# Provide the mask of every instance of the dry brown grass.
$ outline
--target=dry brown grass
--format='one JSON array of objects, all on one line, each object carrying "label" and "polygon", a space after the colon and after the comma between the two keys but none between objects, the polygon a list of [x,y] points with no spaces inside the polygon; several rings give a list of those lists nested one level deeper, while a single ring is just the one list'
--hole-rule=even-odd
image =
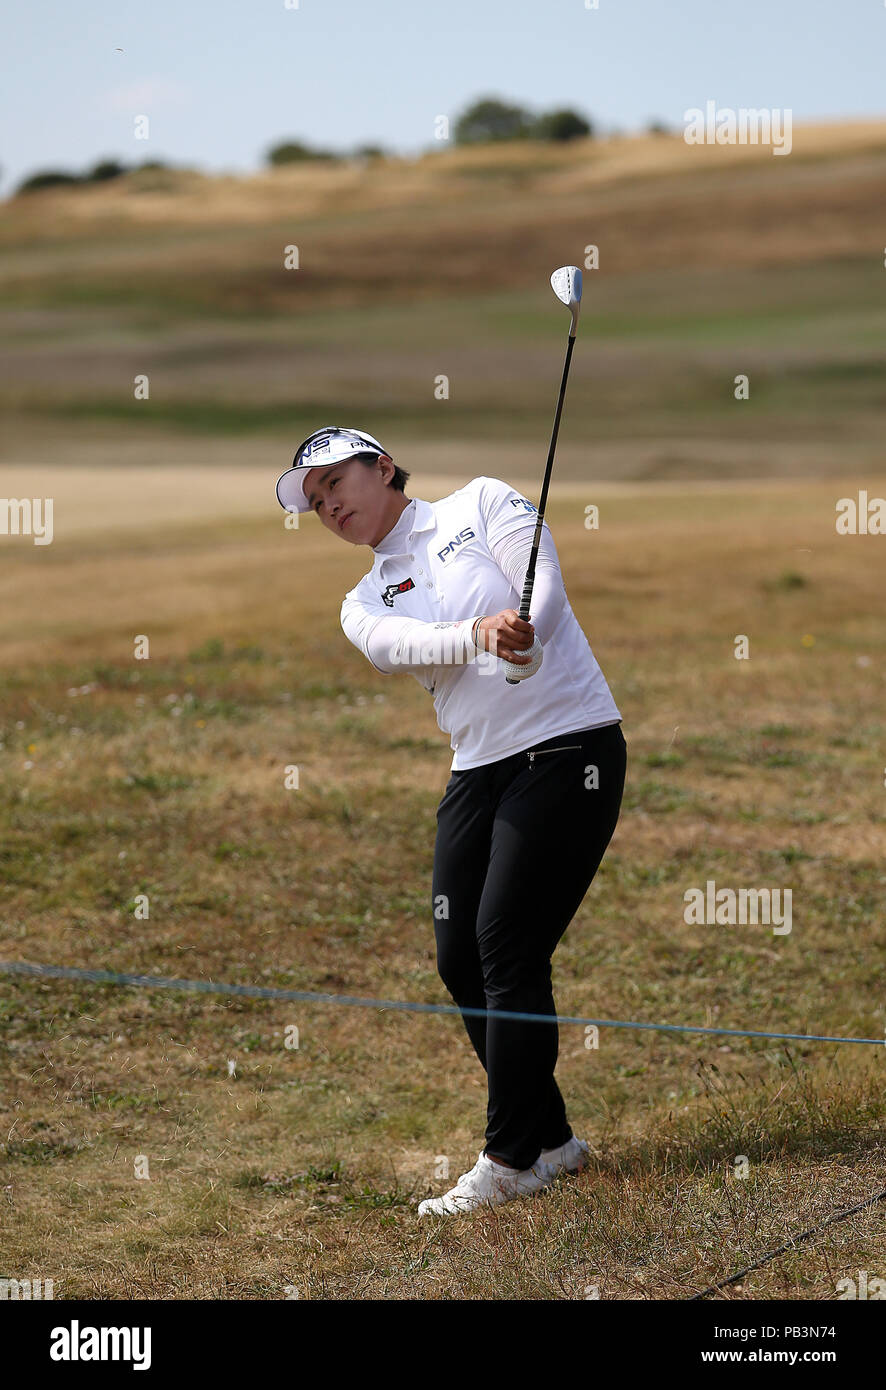
[{"label": "dry brown grass", "polygon": [[[882,1185],[884,1144],[879,1050],[604,1030],[590,1053],[579,1029],[563,1028],[559,1075],[576,1129],[592,1142],[592,1171],[539,1200],[436,1228],[418,1224],[414,1202],[446,1185],[434,1172],[441,1154],[456,1177],[482,1146],[485,1082],[457,1019],[4,979],[3,1272],[56,1279],[58,1297],[279,1298],[292,1285],[306,1298],[581,1298],[596,1284],[603,1298],[684,1298]],[[208,507],[201,471],[70,469],[40,475],[40,493],[57,488],[56,542],[42,551],[23,540],[3,546],[2,957],[397,998],[440,1000],[428,903],[434,819],[450,760],[423,691],[374,674],[339,633],[338,603],[365,560],[310,521],[288,534],[271,508],[274,470],[225,468]],[[598,879],[554,958],[560,1011],[604,1017],[881,1036],[883,1027],[883,540],[834,534],[834,501],[852,488],[845,484],[558,489],[550,510],[571,600],[609,677],[624,716],[631,769],[622,820]],[[753,1275],[727,1298],[833,1299],[837,1280],[862,1268],[882,1276],[882,1203]],[[685,926],[681,893],[711,875],[720,883],[793,886],[792,935]],[[151,662],[131,661],[134,633],[151,634]],[[600,533],[583,530],[584,504],[600,500]],[[451,481],[416,477],[417,495],[439,496]],[[731,657],[736,632],[751,636],[751,662]],[[282,792],[282,768],[299,764],[300,791]],[[135,893],[150,895],[150,920],[133,920]],[[731,1177],[738,1154],[751,1160],[746,1183]],[[284,1028],[300,1027],[299,1051],[283,1048]],[[150,1182],[134,1178],[137,1155],[149,1156]]]}]

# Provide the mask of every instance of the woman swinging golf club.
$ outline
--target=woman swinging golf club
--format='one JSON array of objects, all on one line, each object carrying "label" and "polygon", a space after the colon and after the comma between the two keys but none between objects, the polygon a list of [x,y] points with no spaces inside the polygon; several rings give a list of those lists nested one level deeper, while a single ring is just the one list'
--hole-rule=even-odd
[{"label": "woman swinging golf club", "polygon": [[[354,545],[370,545],[375,556],[371,570],[344,598],[340,617],[345,634],[381,673],[409,672],[433,695],[439,727],[451,736],[452,773],[438,808],[432,891],[438,971],[459,1008],[554,1016],[550,957],[588,889],[615,829],[624,786],[626,750],[618,708],[565,594],[555,545],[530,500],[504,482],[481,476],[436,503],[405,497],[406,474],[374,437],[360,430],[325,426],[306,439],[276,486],[279,501],[286,510],[316,512],[325,527]],[[489,1079],[486,1142],[474,1167],[445,1195],[419,1203],[419,1215],[463,1212],[538,1191],[585,1163],[589,1146],[573,1136],[554,1074],[558,1053],[558,1025],[495,1016],[463,1015],[467,1032]],[[514,609],[536,545],[532,623]],[[554,436],[541,507],[546,499]]]}]

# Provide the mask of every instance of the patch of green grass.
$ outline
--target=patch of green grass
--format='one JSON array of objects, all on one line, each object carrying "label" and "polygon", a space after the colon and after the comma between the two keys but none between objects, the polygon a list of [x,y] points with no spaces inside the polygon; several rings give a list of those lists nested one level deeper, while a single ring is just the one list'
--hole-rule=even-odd
[{"label": "patch of green grass", "polygon": [[140,1113],[158,1109],[159,1101],[156,1095],[148,1096],[137,1093],[116,1091],[104,1092],[95,1092],[91,1097],[90,1102],[94,1108],[112,1111],[132,1111]]},{"label": "patch of green grass", "polygon": [[197,647],[192,649],[188,654],[188,660],[193,663],[214,662],[222,661],[224,654],[224,640],[218,637],[210,637]]},{"label": "patch of green grass", "polygon": [[381,743],[392,750],[401,749],[406,749],[435,756],[439,756],[439,741],[431,738],[400,737],[392,739],[380,739]]},{"label": "patch of green grass", "polygon": [[270,851],[268,847],[252,843],[222,841],[212,851],[213,858],[221,862],[226,860],[253,859],[258,860],[268,858]]},{"label": "patch of green grass", "polygon": [[267,1192],[283,1196],[299,1188],[314,1192],[339,1188],[346,1180],[340,1159],[317,1165],[309,1164],[305,1169],[289,1175],[264,1173],[254,1168],[239,1173],[233,1180],[235,1186],[245,1190]]},{"label": "patch of green grass", "polygon": [[623,806],[625,810],[643,809],[650,813],[667,814],[686,807],[692,796],[691,792],[685,788],[653,780],[636,781],[632,780],[626,787],[623,800]]},{"label": "patch of green grass", "polygon": [[182,707],[182,713],[191,723],[196,718],[226,721],[239,725],[249,724],[254,717],[254,706],[264,703],[262,695],[248,695],[242,693],[236,698],[221,696],[213,698],[204,698],[198,695]]},{"label": "patch of green grass", "polygon": [[809,581],[805,576],[795,570],[785,570],[774,579],[762,581],[762,587],[768,591],[777,592],[790,592],[807,587]]},{"label": "patch of green grass", "polygon": [[26,1138],[8,1138],[0,1151],[11,1161],[17,1161],[27,1164],[52,1164],[56,1159],[69,1158],[81,1150],[82,1144],[51,1131]]},{"label": "patch of green grass", "polygon": [[411,1206],[413,1202],[413,1194],[411,1189],[405,1190],[397,1186],[386,1189],[379,1189],[367,1184],[354,1188],[343,1194],[342,1206],[347,1210],[356,1211],[376,1211]]},{"label": "patch of green grass", "polygon": [[716,764],[740,761],[743,755],[740,733],[736,731],[728,736],[723,734],[692,735],[688,734],[682,737],[681,742],[688,754],[696,755],[705,760]]},{"label": "patch of green grass", "polygon": [[656,768],[659,767],[676,767],[683,766],[686,760],[681,754],[672,752],[662,752],[658,753],[652,753],[645,755],[643,760],[647,766]]},{"label": "patch of green grass", "polygon": [[805,861],[811,861],[814,857],[798,846],[792,845],[781,849],[760,851],[762,859],[780,860],[786,864],[790,864]]},{"label": "patch of green grass", "polygon": [[194,787],[204,779],[193,776],[184,776],[180,774],[153,772],[145,773],[130,773],[121,779],[117,779],[113,785],[120,790],[148,791],[164,795],[172,792]]}]

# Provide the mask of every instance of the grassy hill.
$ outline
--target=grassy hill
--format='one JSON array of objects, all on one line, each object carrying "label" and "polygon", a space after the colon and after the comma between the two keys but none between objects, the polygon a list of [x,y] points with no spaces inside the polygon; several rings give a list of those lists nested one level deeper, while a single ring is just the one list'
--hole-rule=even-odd
[{"label": "grassy hill", "polygon": [[[277,463],[307,431],[332,419],[364,425],[428,471],[452,471],[453,459],[506,447],[511,473],[532,478],[543,459],[567,322],[547,286],[550,270],[599,246],[600,269],[587,272],[581,343],[573,365],[559,468],[560,478],[720,477],[879,471],[886,313],[882,293],[886,160],[886,123],[796,129],[791,155],[777,157],[764,147],[688,146],[676,135],[439,151],[416,159],[295,166],[243,180],[147,169],[105,185],[20,196],[6,203],[0,228],[0,284],[7,307],[0,336],[0,402],[10,418],[8,456],[25,463],[61,441],[82,461],[105,446],[115,461],[202,458],[201,437],[212,457]],[[133,378],[150,377],[150,400],[133,400]],[[750,400],[734,400],[734,378],[749,375]],[[298,246],[299,269],[283,267],[287,246]],[[449,399],[434,398],[440,376],[448,377]]]}]

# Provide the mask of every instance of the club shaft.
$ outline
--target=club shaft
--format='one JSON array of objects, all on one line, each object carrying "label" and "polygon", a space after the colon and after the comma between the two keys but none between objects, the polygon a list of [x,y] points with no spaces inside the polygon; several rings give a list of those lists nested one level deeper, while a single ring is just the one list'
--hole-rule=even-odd
[{"label": "club shaft", "polygon": [[[572,354],[576,337],[570,333],[568,342],[558,399],[538,508],[536,524],[533,541],[526,573],[519,611],[519,615],[524,621],[528,620],[535,575],[537,556],[539,549],[550,482]],[[508,677],[507,682],[511,684],[518,684],[515,679]]]}]

